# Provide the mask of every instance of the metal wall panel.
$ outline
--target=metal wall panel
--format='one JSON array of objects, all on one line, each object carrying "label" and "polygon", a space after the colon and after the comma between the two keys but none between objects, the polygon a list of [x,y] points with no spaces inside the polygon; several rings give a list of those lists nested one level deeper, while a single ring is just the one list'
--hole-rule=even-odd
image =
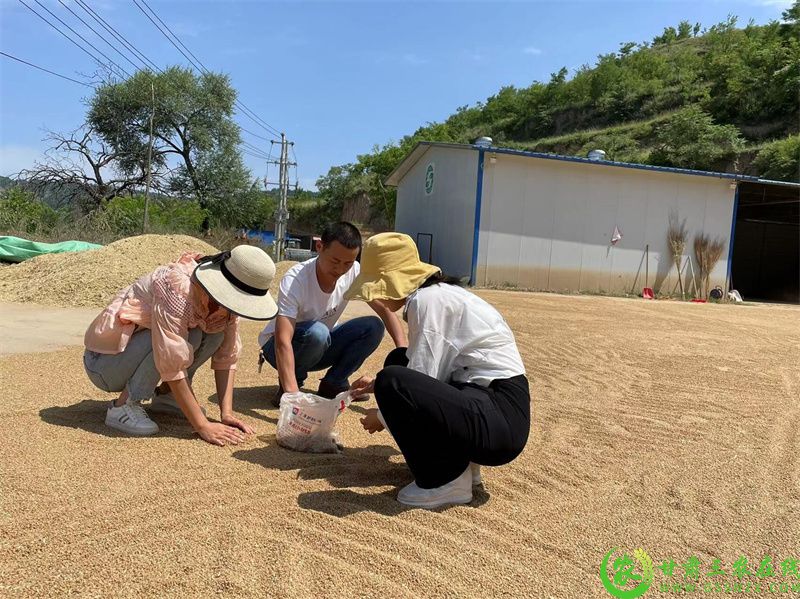
[{"label": "metal wall panel", "polygon": [[[667,241],[670,210],[677,210],[680,219],[686,219],[689,232],[686,255],[692,253],[692,240],[699,231],[728,240],[732,215],[734,191],[728,180],[632,169],[611,169],[598,165],[554,161],[498,154],[493,162],[491,152],[487,152],[484,180],[478,284],[509,284],[554,291],[635,292],[645,285],[645,270],[649,271],[648,285],[662,291],[671,291],[677,280]],[[712,284],[724,284],[727,263],[724,256],[712,274]],[[624,238],[612,247],[611,237],[616,226],[621,230]],[[649,245],[648,259],[645,263],[645,250]]]},{"label": "metal wall panel", "polygon": [[[400,181],[397,190],[395,229],[410,236],[422,246],[426,255],[430,247],[431,261],[442,269],[445,274],[461,277],[470,276],[472,256],[478,152],[472,149],[430,147]],[[426,173],[429,163],[434,165],[433,188],[430,193],[426,192]]]}]

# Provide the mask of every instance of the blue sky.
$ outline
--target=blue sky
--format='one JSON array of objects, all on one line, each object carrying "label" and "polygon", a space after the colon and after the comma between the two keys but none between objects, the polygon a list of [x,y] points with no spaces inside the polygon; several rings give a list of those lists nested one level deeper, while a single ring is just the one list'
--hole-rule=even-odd
[{"label": "blue sky", "polygon": [[[648,40],[683,19],[709,26],[735,13],[743,25],[751,18],[758,24],[777,19],[790,2],[782,0],[750,0],[530,2],[293,1],[149,0],[149,5],[209,69],[228,73],[244,104],[295,142],[300,184],[309,189],[331,166],[353,161],[356,155],[406,135],[428,121],[443,120],[458,107],[484,100],[504,85],[526,86],[565,66],[571,71],[585,63],[593,63],[598,54],[616,50],[622,42]],[[43,157],[45,130],[69,131],[81,125],[86,111],[83,102],[92,90],[27,67],[0,55],[0,174],[11,174]],[[91,59],[15,0],[0,0],[0,50],[75,79],[96,70]],[[131,0],[87,0],[91,7],[159,66],[186,62]],[[118,63],[133,68],[85,27],[56,0],[38,0]],[[266,167],[262,159],[244,157],[254,176],[264,177]],[[236,119],[252,133],[270,135],[244,116]],[[62,0],[78,14],[99,29],[73,0]],[[245,133],[245,140],[268,151],[270,144]],[[24,1],[54,21],[34,0]]]}]

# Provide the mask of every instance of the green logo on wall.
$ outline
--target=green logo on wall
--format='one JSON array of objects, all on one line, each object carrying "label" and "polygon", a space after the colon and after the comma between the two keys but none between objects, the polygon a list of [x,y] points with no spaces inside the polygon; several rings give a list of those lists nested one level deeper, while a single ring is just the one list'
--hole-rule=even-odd
[{"label": "green logo on wall", "polygon": [[425,191],[426,195],[430,195],[432,193],[434,186],[434,164],[430,163],[427,167],[425,177]]},{"label": "green logo on wall", "polygon": [[613,576],[609,576],[608,568],[610,556],[618,549],[613,547],[604,557],[600,567],[600,577],[604,587],[611,595],[620,599],[636,599],[645,593],[650,587],[653,581],[653,562],[643,549],[635,549],[632,559],[626,552],[612,562]]}]

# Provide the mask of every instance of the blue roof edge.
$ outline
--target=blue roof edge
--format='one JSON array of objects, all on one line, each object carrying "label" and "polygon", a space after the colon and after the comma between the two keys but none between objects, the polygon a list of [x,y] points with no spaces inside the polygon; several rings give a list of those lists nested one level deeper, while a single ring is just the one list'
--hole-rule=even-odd
[{"label": "blue roof edge", "polygon": [[746,182],[780,185],[800,188],[800,183],[764,179],[754,176],[735,173],[726,173],[633,163],[604,160],[591,160],[587,158],[521,150],[493,146],[481,147],[469,144],[459,144],[440,142],[420,141],[386,179],[390,181],[403,163],[414,154],[415,150],[421,146],[430,146],[452,148],[482,150],[488,153],[502,154],[586,164],[607,166],[695,176],[711,177]]}]

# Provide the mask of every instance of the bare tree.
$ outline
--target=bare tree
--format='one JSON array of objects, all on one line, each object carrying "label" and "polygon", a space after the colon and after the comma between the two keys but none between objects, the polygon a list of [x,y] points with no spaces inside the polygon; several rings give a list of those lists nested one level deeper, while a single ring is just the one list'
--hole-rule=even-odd
[{"label": "bare tree", "polygon": [[[84,126],[68,134],[49,132],[47,138],[53,145],[46,153],[45,162],[37,162],[34,168],[20,171],[18,178],[25,179],[38,195],[44,197],[57,195],[60,203],[76,204],[86,213],[100,206],[103,202],[116,196],[132,193],[144,186],[146,179],[146,164],[139,164],[133,172],[123,173],[116,167],[121,155],[97,139],[93,128]],[[161,182],[167,169],[159,165],[153,174],[154,188],[161,191]]]}]

